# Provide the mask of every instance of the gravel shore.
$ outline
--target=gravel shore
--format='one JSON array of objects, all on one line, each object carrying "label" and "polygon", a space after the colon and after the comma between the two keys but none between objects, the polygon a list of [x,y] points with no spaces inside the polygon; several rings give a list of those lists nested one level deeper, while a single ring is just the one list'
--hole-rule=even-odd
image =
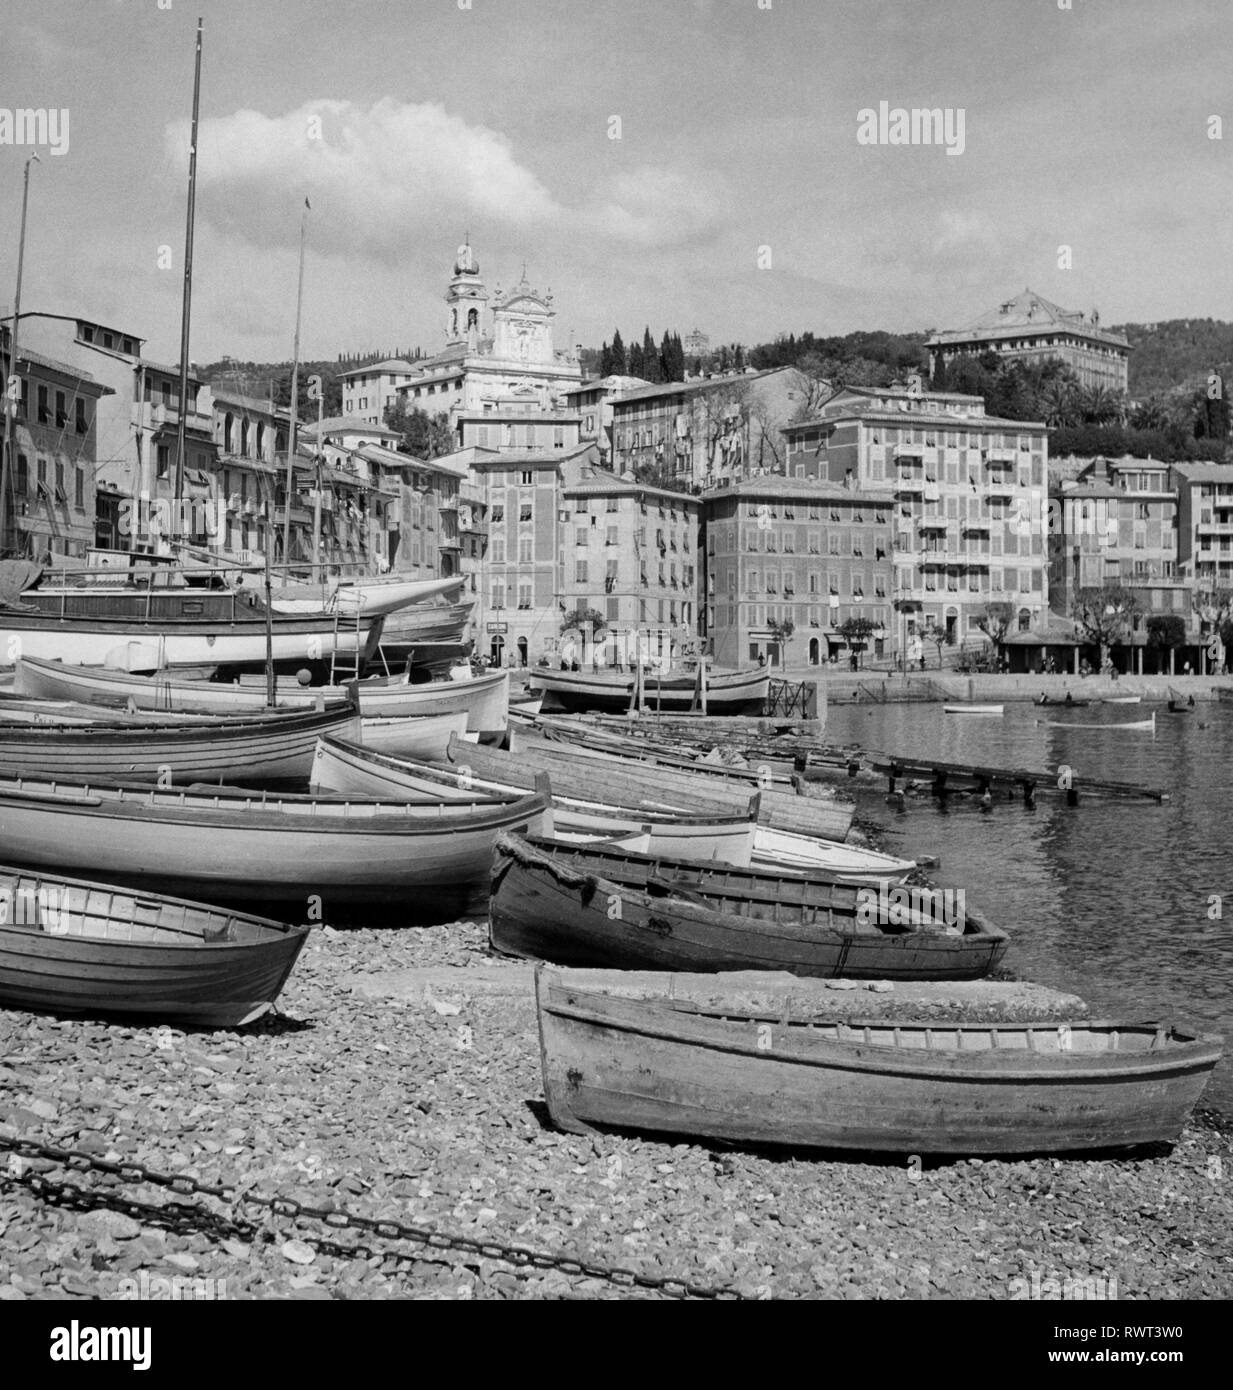
[{"label": "gravel shore", "polygon": [[[373,1217],[388,1218],[761,1297],[1014,1299],[1080,1288],[1118,1298],[1226,1298],[1233,1294],[1233,1158],[1228,1124],[1201,1111],[1173,1150],[1125,1158],[935,1163],[810,1159],[610,1136],[581,1138],[554,1132],[543,1108],[533,999],[520,987],[527,966],[488,956],[484,926],[457,923],[412,931],[315,931],[280,1001],[283,1016],[237,1032],[197,1033],[0,1013],[0,1130],[64,1147]],[[0,1156],[0,1299],[73,1297],[386,1298],[663,1297],[552,1269],[514,1270],[498,1261],[270,1215],[249,1224],[216,1200],[91,1173],[70,1176],[89,1195],[69,1202],[36,1197],[30,1182],[59,1186],[69,1175],[52,1162]]]}]

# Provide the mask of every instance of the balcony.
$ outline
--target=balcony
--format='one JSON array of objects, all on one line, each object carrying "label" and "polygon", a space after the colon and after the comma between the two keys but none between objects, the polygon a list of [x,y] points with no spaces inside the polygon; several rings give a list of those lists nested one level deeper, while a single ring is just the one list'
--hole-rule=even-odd
[{"label": "balcony", "polygon": [[901,460],[915,459],[923,461],[927,447],[920,443],[896,445],[893,451],[893,456],[896,461]]},{"label": "balcony", "polygon": [[1017,449],[1010,447],[987,447],[983,452],[983,458],[986,465],[1001,467],[1015,464],[1019,458]]},{"label": "balcony", "polygon": [[915,476],[901,472],[896,481],[896,491],[898,495],[911,494],[924,494],[925,486],[923,476]]},{"label": "balcony", "polygon": [[920,519],[918,524],[920,531],[947,531],[949,524],[948,519],[944,517],[930,516],[925,516]]},{"label": "balcony", "polygon": [[985,494],[991,497],[998,496],[1013,496],[1016,485],[1013,477],[991,478],[985,483]]}]

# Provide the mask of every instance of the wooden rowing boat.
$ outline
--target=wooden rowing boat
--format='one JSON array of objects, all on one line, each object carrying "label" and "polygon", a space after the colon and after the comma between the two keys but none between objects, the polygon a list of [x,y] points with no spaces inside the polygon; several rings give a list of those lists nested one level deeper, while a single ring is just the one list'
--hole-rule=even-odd
[{"label": "wooden rowing boat", "polygon": [[[757,794],[737,810],[706,811],[608,803],[596,794],[573,797],[561,795],[553,785],[554,824],[561,833],[575,833],[592,840],[641,833],[648,851],[695,861],[719,860],[748,866],[756,845]],[[344,741],[325,738],[318,745],[310,784],[313,790],[346,795],[380,796],[389,799],[405,798],[418,805],[430,796],[457,804],[479,800],[511,801],[526,795],[524,786],[478,778],[470,769],[430,769]]]},{"label": "wooden rowing boat", "polygon": [[141,724],[97,722],[91,725],[0,724],[0,777],[31,775],[95,781],[158,781],[162,786],[199,781],[238,781],[247,783],[306,779],[311,770],[317,739],[322,734],[360,736],[360,720],[350,704],[340,702],[323,711],[276,711],[229,719],[205,718]]},{"label": "wooden rowing boat", "polygon": [[1132,721],[1124,721],[1112,723],[1085,722],[1037,721],[1055,728],[1072,729],[1080,729],[1092,731],[1132,731],[1155,730],[1155,711],[1152,715],[1148,720]]},{"label": "wooden rowing boat", "polygon": [[1068,709],[1073,708],[1086,707],[1094,702],[1089,699],[1076,699],[1069,697],[1059,699],[1046,695],[1042,695],[1033,701],[1037,706],[1060,707]]},{"label": "wooden rowing boat", "polygon": [[1123,705],[1138,704],[1142,702],[1142,696],[1135,693],[1135,695],[1111,696],[1105,696],[1098,699],[1095,703],[1102,704],[1110,704]]},{"label": "wooden rowing boat", "polygon": [[138,1016],[151,1021],[220,1028],[245,1025],[273,1006],[307,938],[309,925],[291,925],[173,897],[153,896],[133,889],[0,867],[0,1007],[68,1015]]},{"label": "wooden rowing boat", "polygon": [[902,882],[917,866],[916,860],[906,860],[854,845],[818,839],[759,824],[756,831],[752,861],[755,866],[793,869],[838,876],[863,882]]},{"label": "wooden rowing boat", "polygon": [[1004,706],[1000,704],[988,704],[967,703],[963,704],[944,704],[943,712],[947,714],[989,716],[1001,716],[1004,712]]},{"label": "wooden rowing boat", "polygon": [[[714,1008],[657,994],[630,997],[638,976],[624,972],[588,972],[586,987],[572,982],[570,973],[541,965],[535,974],[545,1095],[554,1124],[573,1133],[601,1127],[820,1149],[977,1155],[1077,1151],[1172,1141],[1177,1137],[1222,1053],[1222,1040],[1164,1024],[1107,1022],[959,1024],[880,1020],[868,1023],[826,1020],[825,1003],[804,981],[793,997],[796,1017],[739,1006]],[[612,980],[611,990],[593,982],[598,973]]]},{"label": "wooden rowing boat", "polygon": [[454,713],[384,717],[362,717],[360,721],[360,742],[368,750],[417,759],[440,759],[445,757],[451,738],[461,736],[466,729],[467,717],[465,710]]},{"label": "wooden rowing boat", "polygon": [[504,835],[495,848],[489,917],[491,942],[496,951],[574,966],[695,971],[784,970],[796,975],[880,979],[976,979],[988,974],[1007,949],[1006,933],[965,912],[963,902],[928,889],[885,891],[840,882],[795,878],[764,871],[690,865],[611,846],[574,844]]},{"label": "wooden rowing boat", "polygon": [[[233,684],[165,675],[143,676],[103,668],[22,657],[16,664],[14,690],[23,695],[112,706],[197,712],[236,713],[265,709],[266,695],[265,682]],[[446,714],[465,711],[469,731],[501,730],[507,726],[509,675],[503,671],[465,679],[412,683],[404,675],[367,679],[336,686],[306,687],[284,681],[277,686],[277,701],[290,707],[313,708],[322,702],[349,698],[354,691],[361,714],[371,718]]]},{"label": "wooden rowing boat", "polygon": [[513,803],[421,806],[370,800],[255,793],[233,788],[190,788],[172,791],[132,785],[92,785],[26,778],[0,780],[0,839],[7,860],[20,865],[74,872],[163,892],[185,887],[209,901],[272,901],[304,904],[314,898],[327,904],[392,903],[411,914],[458,911],[488,879],[495,837],[503,830],[551,831],[550,797],[547,789]]},{"label": "wooden rowing boat", "polygon": [[517,786],[529,787],[536,772],[547,772],[559,794],[623,804],[681,811],[741,809],[754,791],[760,791],[759,822],[764,825],[825,839],[843,840],[850,829],[855,806],[847,801],[812,799],[774,785],[763,788],[756,778],[712,775],[709,771],[666,767],[612,756],[581,758],[571,746],[519,736],[509,752],[452,739],[447,755],[452,763],[469,769],[475,775]]},{"label": "wooden rowing boat", "polygon": [[[532,674],[532,684],[543,692],[543,709],[624,711],[629,708],[634,689],[634,674],[607,670],[595,672],[554,672],[537,668]],[[770,674],[765,668],[724,672],[707,671],[707,712],[726,715],[762,713],[769,695]],[[643,677],[643,696],[646,709],[685,712],[694,707],[696,678],[693,673],[664,675],[648,672]]]}]

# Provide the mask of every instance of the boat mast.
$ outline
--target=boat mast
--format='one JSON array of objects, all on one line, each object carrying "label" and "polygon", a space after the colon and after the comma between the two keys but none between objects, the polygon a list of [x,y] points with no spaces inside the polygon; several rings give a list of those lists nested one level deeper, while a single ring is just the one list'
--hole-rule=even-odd
[{"label": "boat mast", "polygon": [[322,433],[324,392],[321,388],[318,393],[318,415],[315,448],[315,475],[312,560],[311,578],[316,582],[322,579],[320,560],[322,513]]},{"label": "boat mast", "polygon": [[265,671],[266,675],[266,705],[272,708],[276,705],[273,653],[272,606],[271,576],[272,516],[268,499],[265,503],[264,554],[265,617],[266,655]]},{"label": "boat mast", "polygon": [[199,17],[196,38],[194,87],[191,128],[188,199],[187,203],[180,359],[179,396],[175,474],[173,496],[178,503],[183,496],[185,465],[191,307],[192,272],[195,212],[195,191],[202,42],[202,21]]},{"label": "boat mast", "polygon": [[12,470],[13,427],[21,401],[20,378],[17,371],[19,331],[30,168],[31,162],[42,162],[37,153],[32,153],[25,163],[14,310],[10,335],[9,371],[4,402],[4,445],[0,473],[0,554],[7,554],[13,548],[10,544],[10,494]]},{"label": "boat mast", "polygon": [[287,464],[286,495],[283,540],[283,559],[284,573],[289,577],[291,560],[290,551],[292,499],[294,495],[294,464],[297,442],[298,404],[298,380],[305,245],[306,241],[307,217],[310,206],[306,197],[301,223],[296,319],[291,386],[289,446]]}]

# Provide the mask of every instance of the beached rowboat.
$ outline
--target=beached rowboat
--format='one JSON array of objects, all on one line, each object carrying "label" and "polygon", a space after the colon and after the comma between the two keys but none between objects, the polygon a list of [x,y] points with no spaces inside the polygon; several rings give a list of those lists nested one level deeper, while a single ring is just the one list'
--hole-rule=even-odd
[{"label": "beached rowboat", "polygon": [[209,901],[278,901],[304,905],[314,897],[328,905],[367,903],[395,904],[411,915],[458,911],[488,879],[495,837],[505,829],[551,833],[550,797],[547,790],[513,803],[426,806],[293,795],[265,795],[232,788],[192,788],[170,792],[152,787],[70,784],[46,779],[0,779],[0,844],[9,863],[74,872],[164,892],[186,887]]},{"label": "beached rowboat", "polygon": [[536,978],[545,1095],[554,1123],[571,1132],[585,1132],[595,1126],[808,1148],[978,1155],[1087,1150],[1176,1139],[1221,1054],[1222,1040],[1162,1024],[1105,1022],[958,1024],[878,1020],[868,1024],[826,1020],[824,999],[793,990],[795,1017],[734,1006],[714,1008],[657,994],[630,998],[639,976],[605,971],[612,988],[576,985],[568,972],[540,966]]},{"label": "beached rowboat", "polygon": [[277,998],[307,938],[308,925],[295,926],[180,899],[71,878],[50,877],[0,865],[0,1007],[66,1015],[141,1016],[151,1021],[220,1028],[243,1025],[267,1011]]},{"label": "beached rowboat", "polygon": [[614,756],[581,757],[572,745],[539,740],[519,734],[511,751],[480,747],[458,740],[451,741],[448,756],[458,767],[468,767],[473,775],[527,788],[536,772],[547,772],[559,794],[633,805],[675,809],[682,812],[726,808],[737,810],[747,805],[751,794],[760,790],[759,823],[820,838],[841,841],[848,834],[855,808],[850,801],[810,799],[780,786],[762,787],[755,776],[735,778],[712,774],[708,764],[688,769],[662,767]]},{"label": "beached rowboat", "polygon": [[752,870],[685,864],[612,846],[573,844],[503,835],[495,848],[489,913],[491,942],[496,951],[569,965],[644,970],[785,970],[797,975],[881,979],[978,979],[989,972],[1006,951],[1006,934],[964,910],[942,892],[925,889],[878,889]]},{"label": "beached rowboat", "polygon": [[[640,833],[649,851],[695,861],[719,860],[747,866],[755,849],[757,794],[737,810],[703,811],[696,806],[693,811],[614,804],[592,797],[565,797],[553,789],[554,824],[559,832],[601,839]],[[312,790],[335,794],[377,796],[392,800],[403,796],[417,804],[425,801],[426,788],[454,803],[482,800],[513,801],[527,794],[523,787],[477,779],[469,772],[437,770],[435,783],[413,764],[340,740],[322,739],[318,746],[311,781]]]},{"label": "beached rowboat", "polygon": [[[538,669],[531,673],[533,686],[543,692],[542,709],[623,711],[629,708],[634,688],[635,674],[607,670],[595,672],[555,672]],[[769,696],[770,671],[761,668],[726,672],[707,671],[707,712],[728,715],[761,713]],[[692,673],[662,675],[646,672],[642,684],[645,708],[684,712],[695,706],[696,676]]]},{"label": "beached rowboat", "polygon": [[[165,675],[141,676],[97,666],[82,666],[22,657],[17,663],[13,685],[18,694],[112,706],[148,709],[235,713],[265,709],[266,691],[264,682],[233,684]],[[306,687],[283,680],[276,687],[277,701],[290,707],[315,708],[323,701],[347,699],[354,690],[361,714],[370,717],[448,714],[464,710],[470,731],[496,731],[507,726],[509,673],[501,670],[468,679],[410,683],[405,676],[381,677],[327,687]]]},{"label": "beached rowboat", "polygon": [[163,786],[205,780],[252,782],[302,780],[309,775],[319,734],[360,735],[360,721],[351,704],[340,702],[325,711],[276,711],[231,719],[206,717],[173,722],[109,723],[100,709],[98,722],[90,725],[0,724],[0,777],[31,775],[95,781],[159,781]]}]

